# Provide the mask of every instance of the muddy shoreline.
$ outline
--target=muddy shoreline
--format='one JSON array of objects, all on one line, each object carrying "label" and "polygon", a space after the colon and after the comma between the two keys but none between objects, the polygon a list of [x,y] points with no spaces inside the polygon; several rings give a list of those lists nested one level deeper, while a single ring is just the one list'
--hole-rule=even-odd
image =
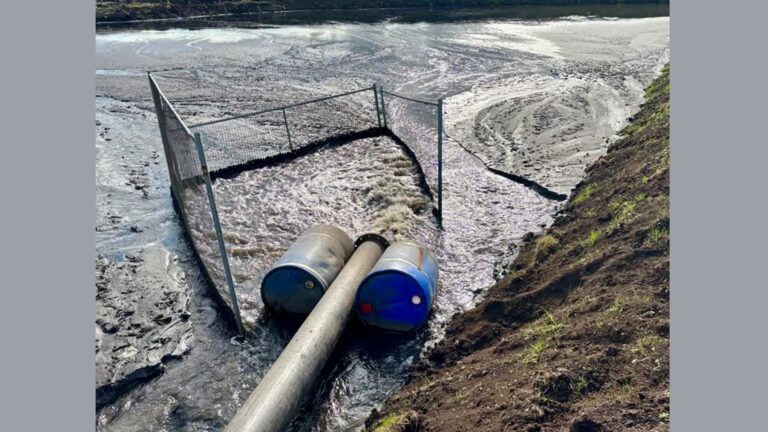
[{"label": "muddy shoreline", "polygon": [[412,370],[408,384],[391,395],[380,412],[373,412],[366,429],[378,432],[431,431],[568,430],[578,432],[620,430],[669,430],[669,73],[666,67],[662,75],[646,89],[646,102],[607,154],[594,163],[551,228],[536,238],[530,235],[516,260],[507,268],[507,276],[494,286],[478,306],[452,319],[445,338]]},{"label": "muddy shoreline", "polygon": [[125,261],[113,261],[103,255],[97,256],[96,267],[96,407],[100,409],[137,385],[162,373],[165,364],[186,354],[191,348],[192,329],[189,320],[190,315],[188,294],[183,283],[183,275],[175,261],[165,250],[150,249],[133,255],[125,255]]},{"label": "muddy shoreline", "polygon": [[[96,26],[101,27],[122,27],[161,26],[165,23],[194,26],[196,22],[204,22],[209,26],[214,22],[243,22],[266,25],[305,24],[316,24],[324,22],[375,22],[385,20],[394,20],[404,22],[428,21],[433,22],[447,22],[465,20],[482,20],[492,18],[543,19],[574,15],[608,16],[622,18],[633,18],[669,15],[669,2],[665,0],[642,0],[630,1],[608,0],[591,0],[587,2],[562,0],[536,0],[510,1],[486,5],[473,1],[464,4],[460,1],[444,6],[436,2],[432,8],[424,8],[422,2],[393,2],[384,5],[381,1],[339,7],[338,1],[323,8],[323,3],[309,2],[287,6],[262,1],[209,3],[191,2],[184,4],[145,3],[133,4],[99,0],[96,4]],[[623,8],[624,4],[631,5],[631,8]]]}]

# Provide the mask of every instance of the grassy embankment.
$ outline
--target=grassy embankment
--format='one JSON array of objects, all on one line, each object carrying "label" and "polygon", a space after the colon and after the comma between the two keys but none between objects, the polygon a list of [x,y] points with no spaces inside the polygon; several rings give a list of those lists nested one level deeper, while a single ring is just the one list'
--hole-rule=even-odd
[{"label": "grassy embankment", "polygon": [[96,22],[104,22],[172,18],[214,14],[265,13],[304,10],[321,10],[339,9],[344,10],[400,8],[426,8],[489,7],[527,5],[569,5],[635,3],[668,3],[668,0],[273,0],[267,1],[259,0],[96,0]]},{"label": "grassy embankment", "polygon": [[627,430],[650,431],[668,430],[669,408],[669,75],[667,66],[660,77],[646,89],[646,102],[606,155],[593,164],[552,227],[537,238],[527,241],[505,278],[490,288],[486,298],[476,308],[454,318],[443,341],[414,370],[407,384],[388,399],[380,413],[375,413],[368,422],[369,431],[536,431],[569,430],[575,432]]}]

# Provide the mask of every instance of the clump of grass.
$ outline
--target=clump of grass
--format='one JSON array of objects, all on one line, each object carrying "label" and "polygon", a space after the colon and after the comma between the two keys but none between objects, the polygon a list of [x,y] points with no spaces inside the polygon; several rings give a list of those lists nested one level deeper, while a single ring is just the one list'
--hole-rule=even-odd
[{"label": "clump of grass", "polygon": [[521,362],[526,365],[534,364],[538,362],[540,358],[540,354],[548,347],[551,339],[557,335],[564,326],[564,324],[558,321],[550,312],[545,310],[545,317],[531,327],[523,331],[524,338],[533,341],[518,357]]},{"label": "clump of grass", "polygon": [[582,242],[582,246],[587,247],[585,248],[590,248],[594,246],[598,240],[600,236],[600,232],[597,230],[592,230],[587,238],[587,239]]},{"label": "clump of grass", "polygon": [[656,243],[669,237],[669,231],[666,229],[658,227],[654,227],[649,231],[648,238],[652,243]]},{"label": "clump of grass", "polygon": [[559,244],[559,240],[550,234],[539,237],[536,242],[535,252],[534,256],[536,261],[538,261],[546,257],[552,253],[556,248]]},{"label": "clump of grass", "polygon": [[538,363],[541,354],[548,346],[545,340],[536,340],[528,346],[528,347],[519,357],[520,362],[525,365],[529,365],[533,364]]},{"label": "clump of grass", "polygon": [[656,348],[664,343],[665,339],[657,335],[647,335],[636,340],[631,349],[631,351],[645,357],[651,352],[655,352]]},{"label": "clump of grass", "polygon": [[564,324],[558,321],[551,312],[544,310],[545,316],[541,320],[530,328],[526,329],[523,333],[526,339],[541,338],[548,338],[561,330],[564,326]]},{"label": "clump of grass", "polygon": [[664,411],[659,414],[659,419],[661,422],[668,423],[670,419],[670,416],[669,412],[665,411]]},{"label": "clump of grass", "polygon": [[571,383],[571,390],[576,394],[583,394],[587,389],[589,382],[584,374],[580,374],[578,379]]},{"label": "clump of grass", "polygon": [[396,414],[390,414],[379,421],[375,427],[373,432],[387,432],[400,421],[400,416]]},{"label": "clump of grass", "polygon": [[558,370],[544,377],[536,382],[535,386],[539,392],[538,396],[540,403],[547,404],[558,405],[578,397],[586,393],[589,387],[590,383],[586,375],[582,373],[577,376],[564,369],[558,369]]},{"label": "clump of grass", "polygon": [[609,313],[615,315],[621,315],[626,307],[626,303],[621,299],[620,298],[616,298],[613,303],[611,307],[608,310]]},{"label": "clump of grass", "polygon": [[610,224],[612,229],[628,221],[635,213],[637,204],[643,202],[649,197],[644,193],[638,193],[631,199],[621,202],[612,202],[609,204],[609,208],[614,214]]},{"label": "clump of grass", "polygon": [[670,204],[669,199],[669,195],[662,193],[656,198],[660,205],[660,209],[659,213],[660,219],[667,220],[669,219],[669,208]]},{"label": "clump of grass", "polygon": [[610,224],[611,227],[614,228],[622,224],[628,220],[634,215],[636,206],[636,201],[632,200],[628,200],[618,204],[619,205],[613,205],[613,209],[616,213],[613,218]]},{"label": "clump of grass", "polygon": [[575,204],[581,204],[593,194],[597,189],[597,188],[594,184],[590,184],[581,191],[574,197],[573,202]]}]

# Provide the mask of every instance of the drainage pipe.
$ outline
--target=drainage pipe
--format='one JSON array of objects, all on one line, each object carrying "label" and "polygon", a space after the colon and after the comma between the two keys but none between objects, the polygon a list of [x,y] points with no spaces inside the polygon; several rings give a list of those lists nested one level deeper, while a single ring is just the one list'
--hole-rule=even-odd
[{"label": "drainage pipe", "polygon": [[358,239],[356,250],[339,274],[257,387],[227,426],[224,432],[275,432],[285,430],[321,372],[343,333],[352,311],[357,289],[361,282],[376,263],[387,246],[386,240],[376,235],[366,235]]}]

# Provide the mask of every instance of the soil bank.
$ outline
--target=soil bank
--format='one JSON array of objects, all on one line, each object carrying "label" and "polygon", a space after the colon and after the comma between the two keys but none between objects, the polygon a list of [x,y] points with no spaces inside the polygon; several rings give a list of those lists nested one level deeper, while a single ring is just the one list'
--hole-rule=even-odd
[{"label": "soil bank", "polygon": [[[416,0],[285,0],[275,1],[253,0],[143,0],[137,1],[115,0],[96,0],[96,23],[113,23],[148,20],[161,20],[185,18],[207,18],[228,15],[257,15],[266,23],[274,21],[292,20],[316,22],[319,14],[330,20],[344,19],[355,11],[365,13],[353,19],[382,19],[392,13],[399,14],[405,12],[409,15],[422,15],[421,11],[426,12],[422,18],[428,19],[442,11],[450,11],[460,16],[473,16],[483,9],[494,11],[500,8],[539,6],[588,6],[592,8],[601,5],[667,5],[669,0],[434,0],[430,1]],[[315,15],[296,18],[284,15],[297,12],[309,12]],[[540,9],[536,14],[542,14]]]},{"label": "soil bank", "polygon": [[669,430],[669,67],[646,89],[646,102],[604,157],[593,163],[550,229],[537,238],[529,238],[503,279],[493,286],[479,306],[453,318],[444,339],[414,367],[406,385],[388,398],[380,412],[374,412],[365,425],[369,431],[548,431]]}]

